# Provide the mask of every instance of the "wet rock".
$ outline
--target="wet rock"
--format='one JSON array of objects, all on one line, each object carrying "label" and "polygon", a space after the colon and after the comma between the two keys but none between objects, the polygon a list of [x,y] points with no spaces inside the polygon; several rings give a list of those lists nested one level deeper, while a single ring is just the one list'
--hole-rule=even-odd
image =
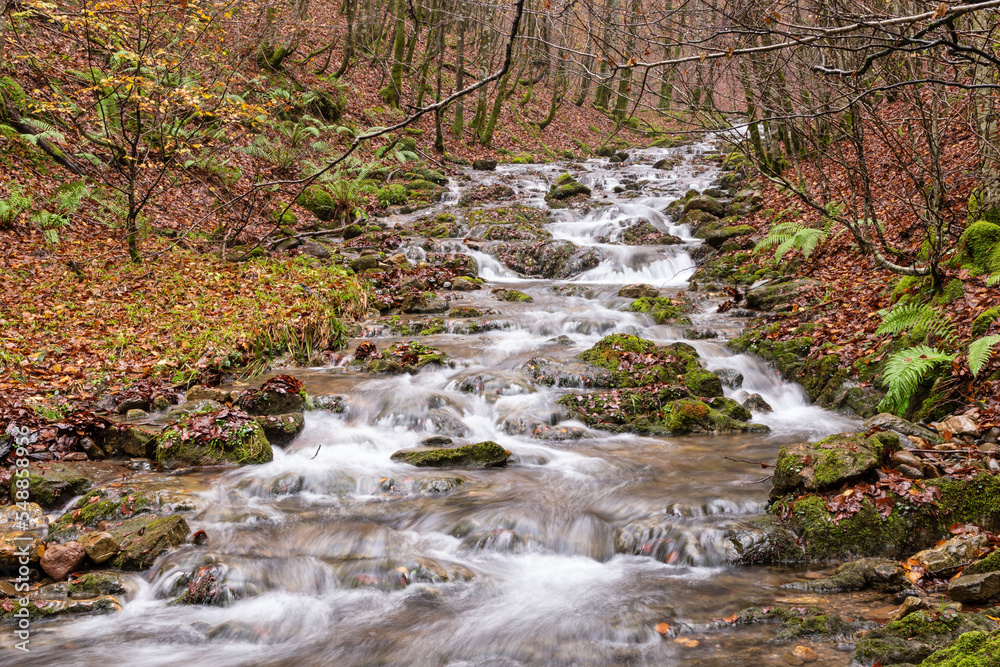
[{"label": "wet rock", "polygon": [[692,211],[703,211],[717,218],[722,218],[725,213],[725,205],[719,201],[714,197],[707,195],[699,195],[689,198],[684,206],[683,211],[685,214]]},{"label": "wet rock", "polygon": [[772,407],[768,404],[764,398],[759,394],[754,393],[746,397],[741,404],[745,408],[754,412],[759,412],[768,413],[773,411]]},{"label": "wet rock", "polygon": [[495,170],[498,164],[496,160],[484,159],[475,159],[472,165],[474,170],[487,171],[491,171]]},{"label": "wet rock", "polygon": [[688,328],[683,331],[683,337],[688,340],[704,340],[715,339],[719,337],[719,333],[717,331],[709,329],[702,329]]},{"label": "wet rock", "polygon": [[202,605],[226,607],[231,605],[240,599],[252,596],[255,592],[246,585],[237,583],[241,580],[245,582],[245,577],[224,563],[219,562],[199,566],[180,575],[175,582],[171,595],[173,599],[169,604],[182,605]]},{"label": "wet rock", "polygon": [[148,515],[141,515],[127,520],[113,527],[109,527],[108,531],[120,545],[120,553],[111,561],[114,567],[125,570],[141,570],[148,569],[159,555],[172,548],[179,546],[185,542],[190,530],[184,518],[176,515],[163,517]]},{"label": "wet rock", "polygon": [[139,409],[132,409],[128,410],[125,416],[127,420],[131,421],[140,420],[146,418],[149,414],[145,410]]},{"label": "wet rock", "polygon": [[350,261],[349,264],[350,268],[356,273],[361,273],[371,269],[377,269],[379,265],[378,257],[374,255],[365,255]]},{"label": "wet rock", "polygon": [[894,621],[901,620],[913,612],[931,608],[929,604],[921,598],[916,596],[908,596],[897,610],[890,615],[889,620]]},{"label": "wet rock", "polygon": [[703,239],[708,246],[718,249],[722,249],[727,242],[737,238],[747,236],[756,232],[755,228],[747,225],[727,226],[717,225],[710,225],[701,227],[696,233],[694,237]]},{"label": "wet rock", "polygon": [[659,289],[653,285],[645,284],[631,284],[620,288],[617,294],[621,297],[635,299],[644,297],[651,298],[656,298],[659,294]]},{"label": "wet rock", "polygon": [[151,458],[155,457],[155,439],[159,432],[158,428],[146,426],[130,426],[126,428],[114,429],[107,429],[98,443],[101,449],[110,457],[124,455],[135,457]]},{"label": "wet rock", "polygon": [[804,552],[796,535],[780,524],[774,517],[765,515],[733,523],[727,526],[724,536],[726,543],[726,559],[729,563],[750,565],[795,562],[802,560]]},{"label": "wet rock", "polygon": [[346,397],[342,395],[329,394],[327,395],[319,395],[312,397],[312,403],[313,409],[326,411],[338,414],[345,413],[347,410]]},{"label": "wet rock", "polygon": [[35,530],[46,526],[47,520],[43,509],[38,503],[23,502],[0,508],[0,533],[15,531]]},{"label": "wet rock", "polygon": [[493,441],[487,441],[480,443],[460,447],[443,449],[427,448],[396,451],[391,457],[393,461],[406,463],[419,467],[452,467],[475,468],[505,466],[509,458],[509,453],[502,447]]},{"label": "wet rock", "polygon": [[95,563],[101,564],[115,556],[119,550],[119,546],[117,542],[111,534],[103,531],[84,534],[78,539],[79,543],[83,548],[88,558]]},{"label": "wet rock", "polygon": [[983,614],[963,614],[954,609],[918,610],[899,620],[893,621],[882,627],[875,628],[860,638],[856,645],[854,660],[861,664],[880,662],[885,665],[910,664],[919,664],[937,650],[947,646],[966,633],[990,633],[996,628],[996,624]]},{"label": "wet rock", "polygon": [[44,549],[44,545],[40,537],[33,532],[23,531],[0,532],[0,570],[11,572],[16,572],[21,564],[20,559],[26,556],[30,564],[37,564],[42,556]]},{"label": "wet rock", "polygon": [[97,599],[85,600],[54,600],[32,599],[23,608],[19,598],[11,598],[12,605],[6,606],[0,606],[0,621],[7,621],[20,620],[24,618],[22,608],[27,609],[29,621],[35,621],[60,616],[94,613],[105,613],[116,612],[120,610],[120,602],[112,596],[103,596]]},{"label": "wet rock", "polygon": [[93,598],[101,596],[127,594],[134,587],[136,576],[114,571],[96,571],[84,574],[70,581],[67,586],[69,596],[75,598]]},{"label": "wet rock", "polygon": [[744,379],[743,374],[734,369],[726,368],[718,369],[713,372],[719,377],[722,384],[732,389],[737,389],[742,386]]},{"label": "wet rock", "polygon": [[669,157],[667,158],[663,158],[657,161],[653,164],[653,168],[661,170],[669,170],[678,166],[682,161],[682,159],[678,157]]},{"label": "wet rock", "polygon": [[261,427],[268,442],[273,446],[284,447],[292,441],[304,427],[304,415],[300,411],[281,415],[260,415],[253,418]]},{"label": "wet rock", "polygon": [[239,408],[251,415],[281,415],[296,412],[302,412],[305,407],[305,399],[302,391],[302,383],[292,376],[284,375],[278,375],[264,382],[260,387],[243,392],[238,397],[236,402]]},{"label": "wet rock", "polygon": [[880,413],[864,421],[863,426],[866,431],[877,428],[898,433],[904,436],[913,436],[918,437],[931,444],[939,444],[944,442],[940,436],[927,428],[915,424],[889,413]]},{"label": "wet rock", "polygon": [[217,401],[206,399],[199,399],[197,400],[189,400],[171,407],[168,411],[168,415],[176,419],[185,415],[210,412],[220,410],[224,407],[223,404]]},{"label": "wet rock", "polygon": [[484,250],[509,268],[526,277],[537,277],[549,279],[567,279],[598,266],[601,260],[601,254],[597,249],[590,247],[581,247],[567,240],[554,240],[550,241],[527,241],[490,243]]},{"label": "wet rock", "polygon": [[550,188],[546,197],[546,201],[551,202],[559,202],[578,195],[589,196],[591,192],[590,188],[584,185],[568,174],[563,174],[558,177]]},{"label": "wet rock", "polygon": [[978,425],[971,417],[964,415],[955,415],[934,424],[938,432],[949,431],[956,435],[961,435],[980,436],[980,431]]},{"label": "wet rock", "polygon": [[522,537],[514,530],[502,528],[472,532],[463,539],[462,548],[501,552],[518,552],[524,544]]},{"label": "wet rock", "polygon": [[507,302],[512,302],[529,303],[533,302],[533,298],[529,295],[521,291],[512,289],[495,289],[490,292],[499,300]]},{"label": "wet rock", "polygon": [[880,465],[884,455],[898,446],[892,437],[877,433],[868,438],[861,434],[840,434],[831,436],[816,443],[806,443],[784,446],[780,449],[775,470],[771,494],[772,498],[789,493],[814,492],[837,488],[847,482],[861,479],[873,475]]},{"label": "wet rock", "polygon": [[659,230],[649,220],[640,219],[634,223],[628,226],[615,237],[616,240],[627,245],[676,245],[684,242],[679,237]]},{"label": "wet rock", "polygon": [[233,399],[232,392],[201,385],[196,385],[187,390],[186,395],[186,401],[192,401],[209,400],[222,404],[229,402]]},{"label": "wet rock", "polygon": [[465,277],[458,277],[453,281],[451,289],[454,291],[473,291],[481,289],[481,285]]},{"label": "wet rock", "polygon": [[834,574],[829,577],[808,582],[802,586],[808,590],[831,591],[857,591],[871,588],[882,593],[892,593],[905,589],[908,583],[904,569],[895,561],[884,558],[870,557],[842,564],[837,569]]},{"label": "wet rock", "polygon": [[[264,463],[273,460],[273,452],[261,426],[247,413],[234,409],[224,409],[219,411],[188,416],[167,428],[156,439],[156,458],[163,465],[169,468],[188,466],[206,466],[224,464],[238,464]],[[270,405],[289,405],[288,401],[280,399]],[[253,403],[263,410],[266,403]],[[295,395],[301,406],[301,396]]]},{"label": "wet rock", "polygon": [[981,574],[962,575],[950,581],[948,585],[948,594],[954,600],[962,602],[982,603],[1000,594],[1000,572],[995,571]]},{"label": "wet rock", "polygon": [[78,543],[73,540],[65,544],[49,544],[40,559],[40,566],[50,577],[57,581],[62,581],[72,572],[76,570],[85,558],[84,548]]},{"label": "wet rock", "polygon": [[678,224],[682,224],[690,225],[695,234],[701,226],[708,224],[717,223],[719,219],[710,213],[699,210],[692,210],[684,213],[678,220]]},{"label": "wet rock", "polygon": [[942,572],[954,569],[975,560],[986,548],[988,541],[985,535],[963,535],[948,540],[944,543],[933,548],[921,551],[913,556],[913,560],[919,563],[930,573]]},{"label": "wet rock", "polygon": [[425,293],[414,295],[409,295],[405,297],[402,303],[401,309],[403,313],[412,314],[435,314],[447,312],[449,308],[448,302],[433,295],[429,295]]},{"label": "wet rock", "polygon": [[[73,497],[84,493],[94,486],[96,479],[103,477],[92,465],[85,462],[54,462],[32,463],[28,468],[29,498],[43,507],[49,509],[63,504]],[[16,487],[11,484],[11,498],[15,498]]]},{"label": "wet rock", "polygon": [[745,296],[747,308],[758,310],[782,312],[791,308],[791,301],[797,298],[806,290],[816,285],[817,281],[810,279],[802,279],[779,283],[769,283],[749,290]]}]

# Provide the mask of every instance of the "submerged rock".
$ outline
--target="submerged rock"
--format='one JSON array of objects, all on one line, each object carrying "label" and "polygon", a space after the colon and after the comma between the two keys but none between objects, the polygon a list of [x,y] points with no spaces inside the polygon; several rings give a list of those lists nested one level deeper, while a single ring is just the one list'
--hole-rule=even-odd
[{"label": "submerged rock", "polygon": [[419,467],[451,467],[476,468],[497,467],[506,465],[510,455],[504,448],[492,441],[486,441],[481,443],[452,448],[422,448],[396,451],[390,458],[394,461],[406,463]]},{"label": "submerged rock", "polygon": [[870,588],[880,592],[893,593],[905,589],[908,585],[903,568],[898,562],[884,558],[872,557],[841,564],[832,576],[806,583],[803,587],[810,590],[831,591],[857,591]]}]

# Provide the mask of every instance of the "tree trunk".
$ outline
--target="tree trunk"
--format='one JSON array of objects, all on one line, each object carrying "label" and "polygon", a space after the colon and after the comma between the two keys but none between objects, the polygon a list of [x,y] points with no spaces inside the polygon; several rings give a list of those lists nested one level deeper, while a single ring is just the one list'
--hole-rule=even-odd
[{"label": "tree trunk", "polygon": [[354,25],[356,20],[357,0],[345,0],[347,7],[347,31],[342,62],[334,76],[339,79],[348,71],[351,58],[353,57],[355,45]]},{"label": "tree trunk", "polygon": [[[466,23],[466,18],[464,15],[459,18],[458,27],[458,38],[456,58],[456,71],[455,90],[461,90],[464,85],[465,47]],[[464,130],[464,98],[459,98],[455,105],[454,119],[452,124],[451,131],[456,137],[461,138]]]},{"label": "tree trunk", "polygon": [[394,108],[398,109],[402,87],[403,60],[405,45],[405,0],[397,0],[396,7],[396,12],[393,61],[389,84],[379,92],[384,102]]}]

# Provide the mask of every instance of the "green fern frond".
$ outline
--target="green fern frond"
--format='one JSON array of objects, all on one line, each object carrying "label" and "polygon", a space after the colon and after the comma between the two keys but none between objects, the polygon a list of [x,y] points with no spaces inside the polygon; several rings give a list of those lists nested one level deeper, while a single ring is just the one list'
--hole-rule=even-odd
[{"label": "green fern frond", "polygon": [[754,249],[755,253],[768,248],[776,246],[774,258],[776,262],[793,249],[798,249],[806,260],[816,248],[825,241],[828,235],[824,230],[805,227],[797,222],[785,222],[774,225],[769,231],[767,236],[756,245]]},{"label": "green fern frond", "polygon": [[888,390],[885,398],[880,404],[879,408],[891,412],[904,411],[923,380],[940,364],[952,362],[957,356],[925,345],[917,345],[893,354],[889,359],[884,370],[882,380]]},{"label": "green fern frond", "polygon": [[888,334],[895,335],[908,330],[926,326],[941,315],[928,304],[914,304],[897,305],[894,309],[878,311],[882,318],[882,322],[876,331],[876,335],[883,335]]},{"label": "green fern frond", "polygon": [[968,365],[974,376],[977,376],[979,371],[984,367],[993,353],[993,349],[1000,341],[1000,335],[995,334],[978,339],[969,345],[968,352]]}]

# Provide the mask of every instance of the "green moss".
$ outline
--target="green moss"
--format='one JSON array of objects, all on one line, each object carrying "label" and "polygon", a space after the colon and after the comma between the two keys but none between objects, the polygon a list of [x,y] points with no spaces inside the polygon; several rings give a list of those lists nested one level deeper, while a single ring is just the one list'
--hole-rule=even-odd
[{"label": "green moss", "polygon": [[699,367],[691,370],[683,375],[683,383],[695,396],[712,398],[713,397],[721,397],[723,392],[720,378],[711,372]]},{"label": "green moss", "polygon": [[299,195],[296,201],[301,206],[312,213],[321,221],[328,221],[333,219],[336,213],[336,206],[333,199],[329,193],[321,187],[316,185],[310,185]]},{"label": "green moss", "polygon": [[158,556],[165,551],[183,543],[190,532],[188,525],[182,516],[153,517],[148,515],[132,518],[109,530],[120,545],[120,552],[112,562],[114,567],[125,570],[141,570],[149,568]]},{"label": "green moss", "polygon": [[994,551],[985,557],[975,562],[963,569],[963,575],[968,575],[981,574],[1000,570],[1000,551]]},{"label": "green moss", "polygon": [[953,302],[964,295],[965,291],[965,284],[962,280],[954,279],[944,287],[940,294],[936,295],[931,302],[938,305],[945,305]]},{"label": "green moss", "polygon": [[991,325],[1000,318],[1000,307],[995,307],[987,310],[978,315],[971,325],[971,337],[976,338],[981,337],[987,333]]},{"label": "green moss", "polygon": [[393,454],[391,458],[395,461],[406,463],[419,467],[494,467],[506,465],[509,456],[508,452],[497,443],[490,441],[454,448],[407,451],[400,451]]},{"label": "green moss", "polygon": [[665,324],[675,321],[680,324],[689,324],[690,320],[680,317],[687,307],[684,303],[667,297],[642,297],[633,301],[629,308],[633,312],[646,313],[652,316],[656,324]]},{"label": "green moss", "polygon": [[962,238],[965,256],[977,267],[988,273],[1000,272],[1000,255],[995,251],[1000,245],[1000,225],[981,220],[970,225],[967,229]]},{"label": "green moss", "polygon": [[533,298],[529,295],[519,290],[507,289],[502,289],[494,292],[494,296],[499,300],[509,302],[514,302],[529,303],[533,302]]},{"label": "green moss", "polygon": [[208,438],[200,432],[192,433],[181,423],[164,430],[157,439],[157,460],[169,466],[186,465],[216,465],[221,463],[246,464],[256,464],[270,462],[273,457],[273,452],[261,426],[252,418],[237,424],[219,423],[220,428],[224,429],[224,436]]},{"label": "green moss", "polygon": [[937,651],[929,656],[921,663],[921,667],[937,666],[942,667],[995,667],[1000,650],[1000,630],[990,633],[978,631],[961,634],[955,642],[946,648]]}]

